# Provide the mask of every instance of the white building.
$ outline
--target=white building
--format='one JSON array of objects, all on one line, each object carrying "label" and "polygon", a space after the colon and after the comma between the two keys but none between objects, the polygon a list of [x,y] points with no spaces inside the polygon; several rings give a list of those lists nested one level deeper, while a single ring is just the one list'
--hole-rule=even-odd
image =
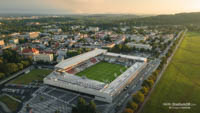
[{"label": "white building", "polygon": [[97,32],[99,31],[99,27],[90,27],[89,26],[88,31],[92,31]]},{"label": "white building", "polygon": [[53,54],[39,54],[34,56],[34,61],[37,61],[35,62],[39,61],[48,62],[52,62],[53,60]]},{"label": "white building", "polygon": [[[51,74],[44,78],[44,83],[50,85],[70,90],[87,94],[92,95],[94,96],[96,100],[104,101],[105,102],[112,103],[115,98],[123,91],[125,87],[131,83],[142,69],[146,66],[147,62],[146,58],[131,56],[124,55],[112,53],[110,53],[105,50],[99,49],[95,49],[95,50],[76,56],[65,60],[61,62],[55,66],[55,71],[51,73]],[[132,63],[130,64],[131,66],[129,68],[114,80],[110,83],[106,83],[81,77],[80,77],[68,72],[70,70],[84,62],[93,58],[98,57],[100,61],[100,59],[107,57],[109,59],[113,59],[111,58],[118,59],[123,59],[127,62],[126,63]],[[127,61],[131,61],[131,62],[129,62]]]},{"label": "white building", "polygon": [[126,44],[126,45],[130,47],[134,47],[140,49],[151,50],[152,48],[153,47],[147,44],[138,44],[131,42]]},{"label": "white building", "polygon": [[17,44],[19,43],[19,39],[15,38],[17,39],[13,39],[9,40],[10,43]]}]

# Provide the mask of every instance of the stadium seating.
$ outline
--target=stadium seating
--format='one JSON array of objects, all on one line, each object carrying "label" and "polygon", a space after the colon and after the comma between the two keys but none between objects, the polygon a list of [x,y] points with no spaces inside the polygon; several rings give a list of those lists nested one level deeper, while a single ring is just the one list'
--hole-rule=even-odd
[{"label": "stadium seating", "polygon": [[90,61],[95,64],[96,62],[97,64],[97,62],[96,58],[91,58]]},{"label": "stadium seating", "polygon": [[77,72],[73,69],[71,69],[67,71],[67,73],[74,74]]}]

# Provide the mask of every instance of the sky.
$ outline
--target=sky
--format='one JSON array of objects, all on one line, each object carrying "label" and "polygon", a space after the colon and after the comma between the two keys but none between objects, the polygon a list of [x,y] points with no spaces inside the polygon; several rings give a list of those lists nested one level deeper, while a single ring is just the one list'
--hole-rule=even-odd
[{"label": "sky", "polygon": [[21,13],[52,14],[102,14],[106,13],[113,14],[168,14],[184,12],[200,12],[200,0],[0,0],[0,13]]}]

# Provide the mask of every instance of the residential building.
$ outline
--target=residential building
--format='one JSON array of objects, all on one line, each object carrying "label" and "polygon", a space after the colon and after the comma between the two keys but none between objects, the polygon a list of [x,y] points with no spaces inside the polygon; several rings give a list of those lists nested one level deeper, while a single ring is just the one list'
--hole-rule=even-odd
[{"label": "residential building", "polygon": [[33,59],[35,59],[33,60],[37,62],[38,61],[48,62],[52,62],[53,60],[53,54],[36,54],[38,55],[34,55]]},{"label": "residential building", "polygon": [[134,47],[138,49],[140,49],[151,50],[152,48],[153,47],[147,44],[138,44],[131,42],[126,44],[126,45],[130,47]]},{"label": "residential building", "polygon": [[29,38],[33,39],[36,38],[40,35],[40,32],[30,32],[29,34],[28,32]]},{"label": "residential building", "polygon": [[5,45],[4,40],[0,40],[0,46],[4,46]]},{"label": "residential building", "polygon": [[10,43],[17,44],[19,43],[19,39],[16,38],[14,39],[9,40]]}]

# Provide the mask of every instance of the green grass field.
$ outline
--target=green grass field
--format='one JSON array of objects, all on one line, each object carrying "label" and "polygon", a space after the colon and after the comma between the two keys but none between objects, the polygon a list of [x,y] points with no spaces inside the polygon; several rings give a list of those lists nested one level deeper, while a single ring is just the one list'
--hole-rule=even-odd
[{"label": "green grass field", "polygon": [[0,101],[4,103],[6,105],[7,105],[8,108],[13,112],[15,112],[17,109],[19,105],[19,102],[16,101],[7,96],[1,96],[0,99]]},{"label": "green grass field", "polygon": [[44,77],[46,77],[50,72],[51,74],[52,70],[38,69],[34,69],[32,70],[27,74],[22,75],[18,77],[9,83],[14,84],[25,84],[26,85],[35,80],[42,81]]},{"label": "green grass field", "polygon": [[[121,74],[120,70],[122,70],[124,72],[126,70],[125,66],[119,65],[120,64],[115,64],[104,62],[99,62],[101,63],[97,63],[97,64],[86,69],[81,72],[80,72],[75,75],[82,76],[86,76],[87,78],[103,82],[110,82],[114,80],[114,79]],[[117,75],[115,78],[115,72]]]},{"label": "green grass field", "polygon": [[[200,113],[200,33],[188,32],[172,60],[164,74],[159,82],[156,87],[154,91],[151,95],[150,98],[144,107],[142,113]],[[172,109],[170,110],[167,106],[163,106],[163,103],[169,103],[167,102],[172,103],[188,103],[196,104],[196,106],[192,106],[191,109],[187,110],[180,109],[176,110]]]}]

